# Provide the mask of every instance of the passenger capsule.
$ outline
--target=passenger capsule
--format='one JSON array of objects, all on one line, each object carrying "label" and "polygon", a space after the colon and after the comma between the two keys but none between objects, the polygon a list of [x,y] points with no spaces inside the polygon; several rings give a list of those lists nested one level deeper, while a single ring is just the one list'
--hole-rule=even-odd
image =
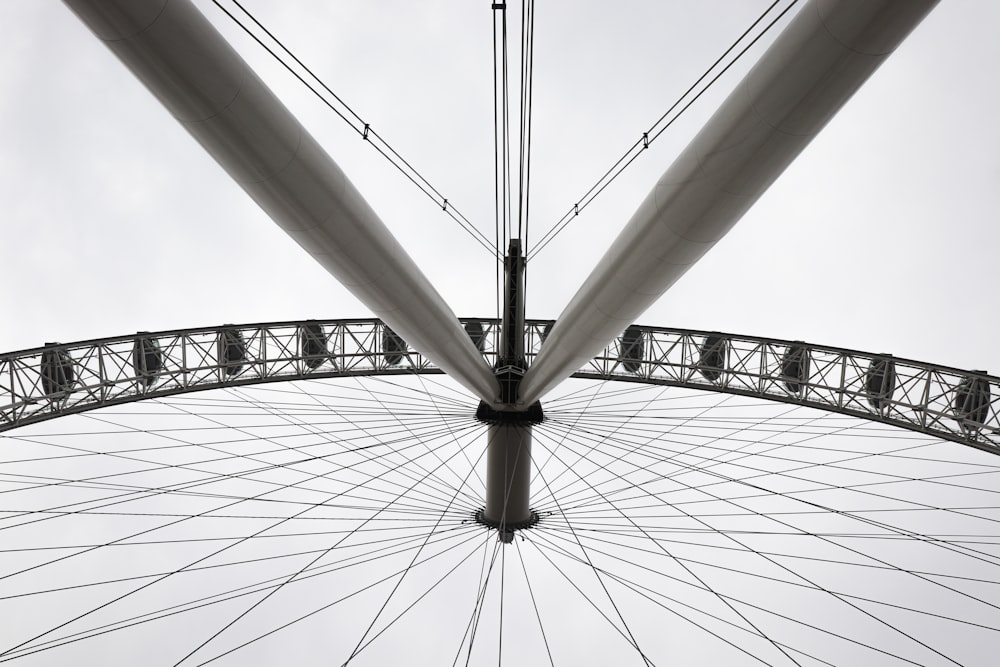
[{"label": "passenger capsule", "polygon": [[400,364],[408,348],[406,343],[399,335],[394,332],[386,325],[383,331],[383,353],[386,364],[390,366],[395,366]]},{"label": "passenger capsule", "polygon": [[464,323],[464,329],[477,348],[481,353],[485,351],[486,335],[482,322],[475,320]]},{"label": "passenger capsule", "polygon": [[301,356],[306,367],[310,369],[315,369],[323,364],[329,357],[326,334],[321,324],[314,322],[308,322],[298,327],[298,337]]},{"label": "passenger capsule", "polygon": [[240,373],[247,358],[246,345],[241,331],[234,328],[226,328],[219,331],[218,338],[218,357],[220,365],[224,367],[226,376],[232,376]]},{"label": "passenger capsule", "polygon": [[[974,433],[978,431],[987,418],[990,404],[990,386],[988,381],[982,378],[965,377],[961,381],[955,391],[953,405],[955,418],[961,422],[961,427],[963,431]],[[985,374],[985,370],[972,372]]]},{"label": "passenger capsule", "polygon": [[163,367],[163,354],[158,339],[148,336],[148,332],[138,332],[133,346],[132,363],[137,381],[146,388],[154,384]]},{"label": "passenger capsule", "polygon": [[631,373],[638,373],[641,368],[641,364],[645,356],[644,343],[644,338],[642,330],[638,325],[630,325],[621,336],[619,361],[626,370]]},{"label": "passenger capsule", "polygon": [[699,360],[696,367],[702,376],[711,382],[717,382],[722,376],[722,372],[726,369],[728,347],[727,340],[721,336],[712,335],[706,337],[699,351]]},{"label": "passenger capsule", "polygon": [[[40,374],[43,393],[52,398],[59,398],[73,390],[76,380],[74,362],[68,350],[51,349],[41,352]],[[55,347],[60,343],[46,343],[46,347]]]},{"label": "passenger capsule", "polygon": [[875,409],[880,411],[885,409],[891,402],[895,387],[896,376],[894,362],[891,357],[887,356],[883,358],[872,359],[865,377],[865,390],[869,404]]},{"label": "passenger capsule", "polygon": [[810,372],[810,352],[804,345],[791,345],[786,350],[781,362],[780,373],[780,378],[786,389],[791,393],[798,393],[803,384],[807,383]]}]

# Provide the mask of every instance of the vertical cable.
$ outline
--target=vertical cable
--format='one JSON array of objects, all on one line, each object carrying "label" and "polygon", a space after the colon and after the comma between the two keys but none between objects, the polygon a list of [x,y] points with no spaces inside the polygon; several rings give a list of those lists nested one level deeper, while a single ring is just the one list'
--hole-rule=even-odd
[{"label": "vertical cable", "polygon": [[510,184],[510,130],[509,105],[508,45],[506,4],[502,3],[503,8],[501,16],[502,34],[501,44],[502,48],[502,137],[503,143],[501,152],[502,158],[503,219],[504,227],[504,244],[501,248],[501,252],[507,245],[509,240],[513,235],[510,220],[510,213],[511,209],[510,200],[511,189]]},{"label": "vertical cable", "polygon": [[[501,174],[500,151],[501,150],[498,107],[499,103],[498,76],[499,57],[498,53],[497,22],[496,12],[503,6],[498,3],[492,3],[493,68],[494,127],[494,171],[496,247],[502,256],[504,250],[502,245],[501,226],[501,187],[500,183]],[[501,320],[501,313],[500,296],[503,284],[503,262],[497,264],[496,301],[496,320]]]},{"label": "vertical cable", "polygon": [[[526,259],[529,251],[527,243],[529,216],[531,133],[533,77],[534,0],[524,0],[522,7],[522,36],[521,115],[521,133],[519,183],[519,209],[518,213],[519,235],[522,239],[522,248]],[[527,282],[527,261],[525,261],[522,303],[526,309]]]}]

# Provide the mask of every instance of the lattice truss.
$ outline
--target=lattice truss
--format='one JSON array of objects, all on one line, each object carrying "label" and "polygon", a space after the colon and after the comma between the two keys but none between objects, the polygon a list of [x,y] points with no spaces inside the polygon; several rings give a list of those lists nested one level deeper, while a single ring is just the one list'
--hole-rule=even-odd
[{"label": "lattice truss", "polygon": [[[166,331],[48,346],[0,355],[0,430],[103,406],[190,391],[292,379],[441,372],[378,319],[355,320],[315,320]],[[1000,448],[999,379],[985,374],[875,354],[806,343],[719,333],[633,325],[573,377],[640,382],[723,392],[809,406],[886,423],[995,452]],[[489,363],[495,364],[499,328],[496,319],[463,319],[463,325]],[[530,364],[553,322],[533,320],[526,323],[526,353]]]}]

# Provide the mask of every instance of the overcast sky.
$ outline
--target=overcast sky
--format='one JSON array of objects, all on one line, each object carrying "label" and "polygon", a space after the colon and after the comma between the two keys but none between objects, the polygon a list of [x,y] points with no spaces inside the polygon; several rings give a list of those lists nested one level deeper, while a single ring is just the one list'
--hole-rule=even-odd
[{"label": "overcast sky", "polygon": [[[968,368],[1000,370],[993,294],[1000,200],[1000,131],[994,67],[1000,60],[1000,6],[987,0],[953,0],[937,8],[727,237],[641,319],[645,323],[782,337],[881,352]],[[6,34],[0,48],[0,199],[4,229],[0,266],[4,312],[0,350],[144,330],[283,319],[364,316],[369,313],[270,222],[61,4],[3,0],[0,15]],[[487,2],[248,2],[249,8],[482,230],[492,233],[491,13]],[[761,2],[627,2],[549,2],[537,14],[535,140],[531,237],[537,239],[762,10]],[[248,44],[213,5],[203,7],[338,161],[460,316],[493,315],[493,270],[486,253],[256,46]],[[735,69],[584,213],[531,265],[528,316],[554,318],[662,171],[736,81]]]}]

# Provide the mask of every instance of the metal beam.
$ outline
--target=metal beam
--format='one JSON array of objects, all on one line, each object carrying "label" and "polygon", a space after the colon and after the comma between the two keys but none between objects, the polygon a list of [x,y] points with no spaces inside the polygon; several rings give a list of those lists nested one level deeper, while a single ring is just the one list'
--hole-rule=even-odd
[{"label": "metal beam", "polygon": [[64,0],[71,10],[90,28],[245,191],[293,239],[401,337],[480,398],[491,403],[496,401],[500,389],[491,371],[447,304],[338,166],[189,0]]},{"label": "metal beam", "polygon": [[812,0],[797,15],[657,183],[560,316],[521,384],[518,402],[527,406],[576,371],[639,317],[654,302],[727,233],[864,82],[936,4],[936,0]]},{"label": "metal beam", "polygon": [[532,427],[527,426],[496,424],[488,427],[486,493],[486,501],[483,517],[488,524],[497,526],[503,533],[531,522],[532,512],[529,505],[530,490]]}]

